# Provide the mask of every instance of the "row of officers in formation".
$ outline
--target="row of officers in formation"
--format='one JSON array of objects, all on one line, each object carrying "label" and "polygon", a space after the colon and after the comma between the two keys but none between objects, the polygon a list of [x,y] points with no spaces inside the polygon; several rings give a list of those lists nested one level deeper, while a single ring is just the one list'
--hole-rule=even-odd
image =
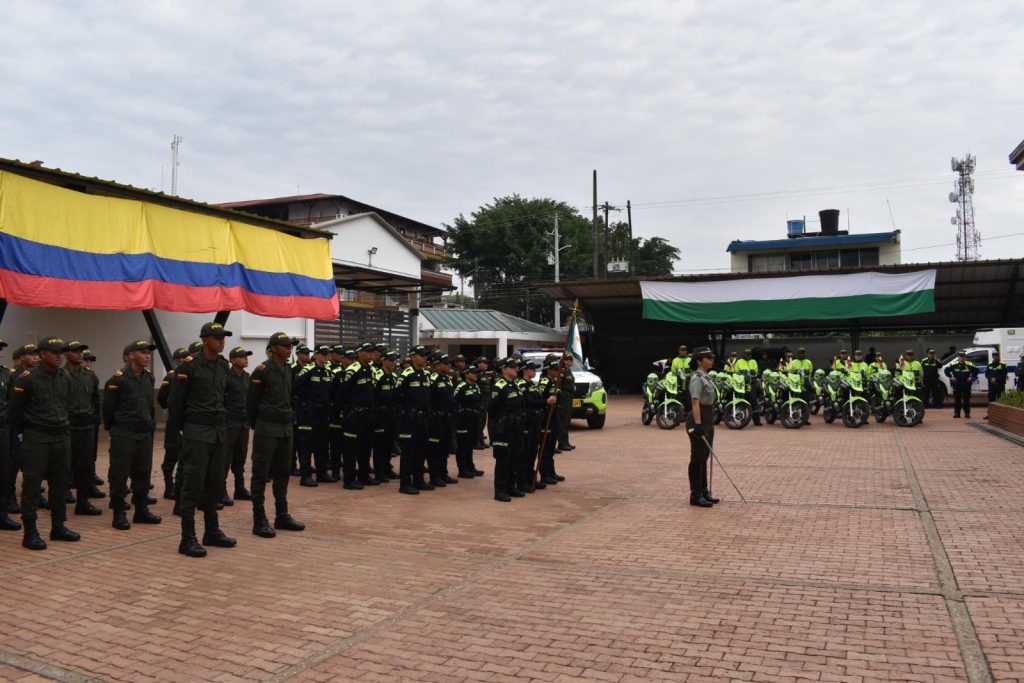
[{"label": "row of officers in formation", "polygon": [[[37,551],[48,547],[36,527],[39,508],[51,510],[50,540],[76,542],[81,536],[67,527],[67,505],[74,504],[75,515],[102,515],[91,500],[104,497],[95,468],[100,424],[110,434],[109,486],[113,528],[127,531],[133,524],[158,524],[163,520],[149,509],[158,501],[150,495],[157,403],[167,410],[163,463],[164,498],[174,500],[174,514],[181,517],[180,553],[193,557],[206,556],[205,546],[232,547],[237,543],[220,529],[218,512],[238,500],[252,501],[253,535],[272,539],[278,530],[302,531],[305,527],[290,514],[287,493],[289,477],[297,474],[303,487],[342,481],[344,489],[357,490],[398,480],[400,494],[415,495],[486,474],[475,465],[473,451],[491,447],[494,455],[494,499],[503,503],[565,480],[555,471],[554,454],[575,448],[567,440],[574,384],[571,355],[548,354],[542,366],[514,357],[495,360],[493,372],[486,357],[472,363],[416,345],[403,361],[385,345],[367,342],[354,349],[319,345],[312,351],[283,332],[269,338],[265,359],[249,374],[250,351],[236,346],[224,357],[226,337],[233,335],[218,322],[203,324],[197,343],[174,352],[175,366],[158,386],[150,369],[154,345],[143,339],[124,347],[124,366],[101,385],[86,344],[50,336],[15,350],[13,371],[0,366],[0,530],[23,530],[23,547]],[[269,483],[274,499],[273,525],[267,515],[265,490]],[[245,466],[252,432],[250,488],[245,487]],[[200,544],[195,521],[197,509],[203,512],[204,532]],[[458,479],[450,475],[448,460],[454,452]],[[19,471],[22,480],[20,505],[15,491]],[[398,473],[390,463],[395,453],[401,458]],[[234,498],[228,494],[229,475],[233,475]],[[9,517],[20,512],[21,525]]]},{"label": "row of officers in formation", "polygon": [[[912,349],[905,350],[890,366],[881,354],[872,352],[869,362],[861,350],[855,350],[851,356],[848,350],[842,349],[831,361],[828,370],[859,373],[865,380],[882,371],[894,371],[911,370],[921,387],[920,397],[928,407],[941,407],[942,397],[940,371],[949,379],[954,405],[954,417],[970,417],[970,402],[972,387],[979,375],[978,367],[967,359],[965,350],[957,351],[955,360],[943,369],[943,361],[938,358],[935,349],[929,348],[925,359],[917,360]],[[751,390],[756,400],[758,389],[757,382],[764,370],[775,369],[786,372],[798,372],[809,381],[815,370],[813,363],[806,355],[806,349],[798,348],[795,354],[787,351],[777,363],[770,362],[767,352],[763,352],[760,361],[754,358],[751,349],[744,349],[742,355],[733,351],[722,365],[722,371],[745,373],[750,381]],[[1007,364],[1002,361],[998,352],[994,352],[992,361],[986,367],[985,374],[988,384],[988,399],[991,403],[1006,391],[1009,372]],[[679,347],[677,356],[672,361],[667,371],[673,373],[688,387],[690,374],[697,368],[686,345]],[[1017,390],[1022,389],[1022,375],[1017,372]],[[760,425],[760,419],[755,411],[754,416],[755,424]]]}]

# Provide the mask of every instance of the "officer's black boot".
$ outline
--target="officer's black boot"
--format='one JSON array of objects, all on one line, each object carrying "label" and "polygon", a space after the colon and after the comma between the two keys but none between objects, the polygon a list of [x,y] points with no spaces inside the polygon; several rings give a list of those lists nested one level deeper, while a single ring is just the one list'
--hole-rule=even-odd
[{"label": "officer's black boot", "polygon": [[705,489],[701,492],[704,499],[713,504],[716,504],[720,502],[720,500],[712,495],[709,489]]},{"label": "officer's black boot", "polygon": [[172,500],[176,499],[175,490],[175,486],[173,478],[173,471],[162,470],[165,489],[162,495],[163,499]]},{"label": "officer's black boot", "polygon": [[265,538],[272,538],[276,536],[276,532],[271,528],[266,517],[265,508],[262,503],[253,503],[253,534]]},{"label": "officer's black boot", "polygon": [[711,508],[714,504],[703,497],[703,492],[694,490],[696,491],[691,491],[690,501],[690,505],[706,508]]},{"label": "officer's black boot", "polygon": [[234,473],[234,479],[235,483],[234,492],[234,500],[252,501],[252,497],[251,492],[246,489],[244,479],[244,472],[240,470]]},{"label": "officer's black boot", "polygon": [[63,505],[60,505],[58,509],[53,512],[51,516],[51,523],[50,540],[54,541],[75,542],[80,540],[80,534],[71,530],[65,526],[66,516],[66,511]]},{"label": "officer's black boot", "polygon": [[74,510],[74,515],[98,516],[102,514],[102,511],[91,503],[88,489],[79,489],[76,504]]},{"label": "officer's black boot", "polygon": [[100,477],[94,473],[93,478],[93,482],[95,486],[100,486],[104,484],[106,482]]},{"label": "officer's black boot", "polygon": [[119,502],[115,504],[115,508],[113,514],[111,526],[115,529],[124,531],[130,529],[130,524],[127,518],[126,512],[123,506]]},{"label": "officer's black boot", "polygon": [[37,529],[36,520],[23,519],[24,534],[22,544],[24,548],[32,550],[45,550],[47,545],[40,535]]},{"label": "officer's black boot", "polygon": [[178,553],[197,558],[204,557],[208,554],[206,550],[199,542],[196,537],[195,523],[194,514],[183,514],[181,517],[181,540],[179,546]]},{"label": "officer's black boot", "polygon": [[511,496],[506,492],[495,486],[494,500],[501,502],[511,502]]},{"label": "officer's black boot", "polygon": [[203,546],[211,546],[229,548],[235,547],[237,543],[236,539],[226,536],[219,526],[219,521],[216,509],[212,508],[204,511],[204,535],[202,541]]},{"label": "officer's black boot", "polygon": [[154,525],[162,523],[162,517],[151,512],[146,502],[146,497],[144,496],[136,499],[135,512],[132,520],[134,523]]},{"label": "officer's black boot", "polygon": [[305,531],[305,525],[296,521],[288,512],[288,506],[286,501],[275,501],[275,517],[274,528],[279,530],[296,531]]},{"label": "officer's black boot", "polygon": [[22,529],[22,525],[16,521],[10,518],[6,510],[0,510],[0,530],[16,531]]}]

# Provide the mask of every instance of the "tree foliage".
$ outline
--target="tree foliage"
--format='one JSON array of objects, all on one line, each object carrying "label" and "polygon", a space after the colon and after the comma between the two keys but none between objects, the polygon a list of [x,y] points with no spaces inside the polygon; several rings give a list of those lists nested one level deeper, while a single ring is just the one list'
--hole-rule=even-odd
[{"label": "tree foliage", "polygon": [[[466,216],[460,214],[447,228],[448,266],[469,282],[478,294],[480,308],[492,308],[545,324],[552,324],[552,307],[550,299],[535,289],[536,284],[554,280],[553,239],[554,218],[558,214],[560,243],[563,248],[560,258],[560,277],[564,280],[592,278],[593,241],[591,221],[567,204],[550,198],[523,198],[517,194],[495,199]],[[671,275],[673,262],[679,257],[679,251],[662,238],[633,239],[638,276]],[[628,252],[628,227],[617,223],[609,232],[609,254],[615,259]],[[598,225],[598,245],[603,264],[604,240],[603,225]]]}]

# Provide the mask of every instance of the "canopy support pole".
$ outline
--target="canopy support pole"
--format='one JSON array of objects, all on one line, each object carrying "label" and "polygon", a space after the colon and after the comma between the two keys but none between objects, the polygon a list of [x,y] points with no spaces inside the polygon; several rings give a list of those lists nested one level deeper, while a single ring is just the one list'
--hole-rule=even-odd
[{"label": "canopy support pole", "polygon": [[6,312],[7,306],[8,305],[6,299],[0,299],[0,322],[1,324]]},{"label": "canopy support pole", "polygon": [[214,318],[214,321],[222,326],[226,325],[228,318],[230,314],[230,311],[218,311]]},{"label": "canopy support pole", "polygon": [[173,361],[170,350],[163,332],[155,313],[155,309],[147,309],[142,311],[143,315],[151,336],[159,354],[166,371],[168,372],[173,369]]},{"label": "canopy support pole", "polygon": [[853,348],[851,351],[857,349],[860,345],[860,336],[861,328],[859,319],[852,320],[851,333],[851,344]]}]

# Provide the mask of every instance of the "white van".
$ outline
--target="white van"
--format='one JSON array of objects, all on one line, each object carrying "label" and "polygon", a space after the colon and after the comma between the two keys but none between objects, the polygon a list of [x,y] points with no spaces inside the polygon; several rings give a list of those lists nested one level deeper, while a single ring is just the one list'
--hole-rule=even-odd
[{"label": "white van", "polygon": [[[997,351],[1001,354],[1001,361],[1008,365],[1007,389],[1014,387],[1021,352],[1024,347],[1024,328],[998,328],[998,329],[977,330],[973,342],[973,346],[966,348],[966,359],[976,365],[979,375],[972,388],[972,394],[987,396],[988,382],[984,375],[986,368],[992,360],[993,353]],[[957,361],[957,356],[955,355],[945,362],[940,371],[940,377],[943,387],[943,399],[951,393],[950,379],[945,375],[945,368]]]}]

